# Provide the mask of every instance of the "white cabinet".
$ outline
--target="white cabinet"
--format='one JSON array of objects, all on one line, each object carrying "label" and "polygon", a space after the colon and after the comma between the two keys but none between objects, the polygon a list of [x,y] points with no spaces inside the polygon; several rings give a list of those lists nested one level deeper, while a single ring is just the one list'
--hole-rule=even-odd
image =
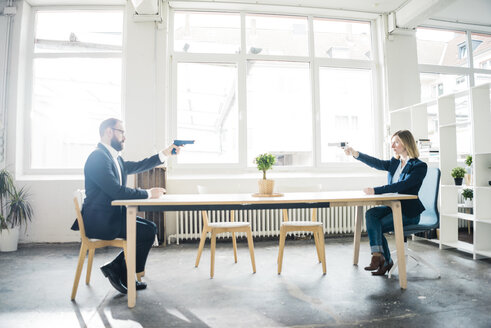
[{"label": "white cabinet", "polygon": [[[485,84],[465,91],[440,97],[437,101],[419,104],[390,112],[391,128],[391,133],[401,129],[408,129],[412,131],[416,139],[430,139],[433,143],[432,148],[439,148],[439,153],[422,153],[421,159],[432,165],[439,165],[441,172],[440,207],[440,238],[439,243],[441,248],[456,248],[471,253],[475,259],[482,257],[491,257],[491,186],[489,182],[491,178],[491,101],[490,92],[491,84]],[[465,162],[466,155],[472,155],[473,159],[472,170],[472,182],[470,186],[456,186],[451,175],[451,170],[456,166],[466,167]],[[473,231],[473,243],[458,240],[459,219],[466,221],[472,221]],[[462,213],[457,209],[465,207],[461,196],[462,188],[472,188],[474,193],[473,204],[473,214]],[[438,130],[434,131],[435,122],[437,122]]]}]

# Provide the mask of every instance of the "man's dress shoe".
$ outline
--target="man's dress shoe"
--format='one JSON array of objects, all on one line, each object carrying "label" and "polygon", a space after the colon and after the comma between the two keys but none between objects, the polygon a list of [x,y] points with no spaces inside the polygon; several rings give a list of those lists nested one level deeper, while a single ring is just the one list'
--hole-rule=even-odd
[{"label": "man's dress shoe", "polygon": [[112,286],[121,293],[123,294],[127,294],[127,290],[126,286],[124,286],[121,280],[121,271],[120,266],[112,262],[110,262],[100,268],[104,276],[108,278]]},{"label": "man's dress shoe", "polygon": [[[136,285],[136,290],[142,290],[147,288],[147,284],[145,282],[135,281]],[[122,285],[126,288],[127,288],[126,277],[125,277],[121,279],[122,281]]]}]

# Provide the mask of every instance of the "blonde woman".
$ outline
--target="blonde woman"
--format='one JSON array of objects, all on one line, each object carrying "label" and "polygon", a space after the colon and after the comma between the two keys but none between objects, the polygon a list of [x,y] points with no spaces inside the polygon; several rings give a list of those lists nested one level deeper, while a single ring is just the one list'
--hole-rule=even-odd
[{"label": "blonde woman", "polygon": [[[391,147],[394,153],[394,157],[389,160],[381,160],[359,152],[350,147],[345,148],[345,153],[375,169],[388,171],[388,184],[383,186],[373,188],[369,187],[364,189],[365,193],[370,195],[388,193],[396,193],[417,195],[427,171],[427,165],[418,159],[419,153],[413,136],[409,130],[400,130],[393,134],[391,141]],[[366,220],[367,232],[369,237],[372,256],[370,265],[364,268],[366,271],[373,271],[371,275],[384,275],[393,267],[389,247],[384,232],[394,231],[392,211],[390,207],[384,206],[371,208],[366,214]],[[403,220],[403,226],[416,224],[419,223],[420,215],[425,209],[419,198],[414,200],[409,200],[401,201],[401,205]]]}]

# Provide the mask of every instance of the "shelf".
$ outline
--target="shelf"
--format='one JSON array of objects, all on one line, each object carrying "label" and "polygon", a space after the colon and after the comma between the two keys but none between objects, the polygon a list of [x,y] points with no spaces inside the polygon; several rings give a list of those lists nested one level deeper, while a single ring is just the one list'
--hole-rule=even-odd
[{"label": "shelf", "polygon": [[448,185],[442,184],[441,187],[448,188],[452,188],[457,189],[465,187],[465,186],[460,185],[456,185],[452,184],[453,185]]},{"label": "shelf", "polygon": [[475,218],[473,214],[459,213],[446,214],[442,213],[441,215],[442,215],[453,218],[465,220],[470,221],[475,221]]},{"label": "shelf", "polygon": [[475,252],[473,251],[474,247],[473,244],[471,244],[464,242],[460,241],[448,242],[441,241],[441,243],[444,247],[445,246],[453,248],[456,248],[463,251],[471,253]]},{"label": "shelf", "polygon": [[474,221],[476,222],[488,224],[491,224],[491,218],[487,218],[489,219],[475,219]]},{"label": "shelf", "polygon": [[439,125],[440,128],[451,127],[453,127],[465,125],[470,125],[471,123],[470,119],[465,121],[457,122],[446,124]]},{"label": "shelf", "polygon": [[464,204],[458,204],[458,206],[457,204],[458,208],[467,209],[472,209],[475,207],[471,206],[467,206]]}]

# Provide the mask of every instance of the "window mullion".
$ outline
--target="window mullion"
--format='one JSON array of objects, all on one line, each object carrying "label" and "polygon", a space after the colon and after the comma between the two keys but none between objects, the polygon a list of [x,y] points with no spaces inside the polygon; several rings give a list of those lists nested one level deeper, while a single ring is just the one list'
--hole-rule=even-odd
[{"label": "window mullion", "polygon": [[466,31],[466,36],[468,52],[468,64],[470,69],[469,84],[472,88],[475,84],[475,80],[473,72],[474,67],[473,50],[473,46],[471,33],[470,31]]},{"label": "window mullion", "polygon": [[317,168],[320,164],[321,138],[320,133],[321,129],[320,124],[319,95],[319,76],[318,72],[319,68],[316,63],[315,56],[314,38],[313,27],[313,16],[308,16],[309,46],[309,58],[310,62],[311,82],[311,91],[312,123],[312,127],[313,131],[312,135],[313,153],[313,166]]},{"label": "window mullion", "polygon": [[247,85],[247,65],[248,65],[246,57],[246,42],[245,12],[240,12],[241,22],[241,47],[239,55],[238,66],[238,99],[239,121],[239,166],[243,168],[247,168],[247,153],[248,149],[247,144]]}]

